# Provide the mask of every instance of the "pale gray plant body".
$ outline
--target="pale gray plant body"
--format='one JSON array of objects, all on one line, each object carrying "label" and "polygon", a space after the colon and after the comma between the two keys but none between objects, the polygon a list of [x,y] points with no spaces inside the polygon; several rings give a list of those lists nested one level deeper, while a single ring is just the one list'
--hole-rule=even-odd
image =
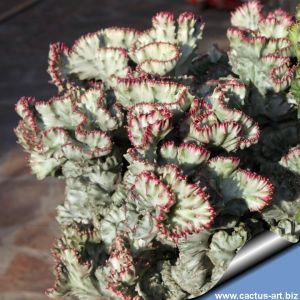
[{"label": "pale gray plant body", "polygon": [[[201,58],[195,54],[202,37],[203,22],[191,13],[183,13],[177,19],[169,12],[158,13],[153,19],[151,28],[143,32],[128,28],[107,28],[79,38],[70,49],[62,43],[51,44],[48,69],[53,83],[57,85],[60,95],[47,101],[39,101],[31,97],[22,97],[15,108],[22,119],[16,129],[18,140],[28,154],[32,172],[40,179],[53,175],[66,181],[65,201],[57,208],[57,218],[63,232],[53,251],[56,261],[56,283],[47,293],[51,297],[74,295],[81,299],[170,299],[186,299],[204,294],[218,282],[239,249],[252,237],[267,228],[296,243],[300,234],[299,177],[300,137],[295,102],[287,99],[295,68],[291,63],[292,51],[288,35],[293,19],[281,11],[276,11],[264,17],[258,2],[250,2],[232,14],[232,28],[227,31],[231,47],[228,56],[215,48]],[[285,146],[278,152],[278,144]]]}]

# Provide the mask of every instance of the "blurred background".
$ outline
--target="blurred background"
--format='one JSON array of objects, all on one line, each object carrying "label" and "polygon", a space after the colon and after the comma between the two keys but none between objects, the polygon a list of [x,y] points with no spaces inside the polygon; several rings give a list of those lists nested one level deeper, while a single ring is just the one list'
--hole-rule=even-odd
[{"label": "blurred background", "polygon": [[[86,0],[1,0],[0,5],[0,258],[0,300],[39,300],[48,299],[44,294],[44,290],[53,285],[52,268],[53,262],[49,250],[59,233],[59,229],[55,220],[55,207],[64,199],[64,187],[61,181],[53,179],[38,181],[30,174],[25,155],[16,143],[13,128],[17,126],[18,118],[14,110],[14,105],[21,96],[34,96],[41,101],[57,94],[56,88],[48,82],[50,78],[46,71],[49,42],[62,41],[69,45],[82,34],[95,31],[101,28],[112,26],[135,27],[141,30],[150,27],[152,17],[157,11],[168,10],[177,15],[184,11],[192,11],[202,16],[206,24],[203,41],[198,52],[204,53],[212,43],[217,43],[222,50],[227,48],[226,32],[230,19],[230,11],[243,2],[239,0]],[[263,1],[270,6],[280,6],[291,11],[299,1],[294,0]]]}]

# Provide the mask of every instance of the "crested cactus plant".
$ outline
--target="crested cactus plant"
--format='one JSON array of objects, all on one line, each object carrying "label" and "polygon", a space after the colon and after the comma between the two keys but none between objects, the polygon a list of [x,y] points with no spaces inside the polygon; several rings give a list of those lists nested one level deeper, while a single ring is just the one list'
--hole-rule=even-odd
[{"label": "crested cactus plant", "polygon": [[65,180],[65,201],[57,209],[57,218],[63,233],[52,251],[56,261],[56,283],[46,293],[52,298],[73,294],[80,299],[186,299],[204,294],[219,281],[237,252],[253,236],[267,228],[294,242],[300,238],[300,202],[299,198],[300,142],[298,71],[298,24],[292,17],[280,10],[263,14],[261,5],[255,1],[249,1],[232,14],[232,26],[228,31],[230,48],[227,54],[215,47],[202,56],[197,53],[204,24],[192,13],[183,13],[176,19],[172,13],[160,12],[153,19],[151,28],[143,32],[128,28],[107,28],[79,38],[71,48],[60,42],[50,46],[48,71],[60,94],[46,101],[39,101],[32,97],[22,97],[15,107],[21,119],[15,131],[19,142],[28,154],[32,171],[40,180],[50,175]]},{"label": "crested cactus plant", "polygon": [[290,64],[290,58],[292,55],[292,45],[291,41],[288,37],[290,28],[293,23],[293,18],[281,9],[279,9],[264,15],[262,6],[257,1],[251,1],[238,9],[232,15],[231,21],[232,27],[229,28],[227,34],[229,40],[230,48],[228,55],[232,70],[243,82],[251,86],[251,94],[248,100],[247,112],[252,116],[271,119],[278,121],[286,117],[291,112],[291,108],[287,100],[286,89],[290,86],[296,66]]}]

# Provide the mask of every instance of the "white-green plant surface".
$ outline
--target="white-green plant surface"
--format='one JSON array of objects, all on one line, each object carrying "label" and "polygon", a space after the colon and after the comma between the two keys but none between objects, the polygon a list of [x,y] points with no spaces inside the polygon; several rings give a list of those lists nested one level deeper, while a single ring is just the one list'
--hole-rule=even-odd
[{"label": "white-green plant surface", "polygon": [[300,58],[300,23],[280,9],[265,14],[259,2],[250,1],[233,13],[228,34],[230,49],[227,54],[214,47],[206,54],[200,56],[203,22],[190,12],[183,13],[176,19],[172,13],[162,12],[153,17],[151,28],[143,32],[128,28],[108,28],[80,37],[70,48],[61,42],[50,46],[48,71],[60,95],[43,102],[31,97],[20,98],[15,109],[22,119],[15,131],[20,144],[28,154],[32,172],[40,179],[51,176],[66,180],[65,201],[57,209],[57,219],[61,226],[62,235],[53,250],[56,263],[57,282],[47,292],[51,298],[75,294],[79,299],[170,300],[188,299],[204,294],[217,283],[240,248],[256,234],[269,229],[296,243],[300,235],[300,131],[299,116],[300,90],[298,62]]}]

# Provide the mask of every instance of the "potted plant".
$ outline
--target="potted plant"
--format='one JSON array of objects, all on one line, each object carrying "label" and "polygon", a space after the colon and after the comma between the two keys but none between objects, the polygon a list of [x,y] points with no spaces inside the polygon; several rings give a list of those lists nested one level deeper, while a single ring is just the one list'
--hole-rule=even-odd
[{"label": "potted plant", "polygon": [[74,295],[81,299],[186,299],[204,294],[217,283],[238,251],[249,240],[264,230],[271,230],[294,242],[298,241],[300,233],[300,209],[299,186],[300,161],[299,86],[299,23],[280,8],[264,16],[260,3],[251,0],[233,13],[227,35],[231,49],[226,53],[213,46],[206,55],[198,55],[195,51],[200,43],[204,23],[192,13],[182,13],[177,19],[172,13],[162,12],[153,17],[151,28],[143,32],[128,28],[108,28],[80,37],[71,48],[60,42],[50,46],[48,71],[60,94],[47,101],[39,101],[32,97],[21,97],[15,108],[22,119],[15,131],[20,144],[28,154],[32,171],[39,180],[52,175],[66,182],[65,201],[57,209],[57,219],[61,226],[62,235],[53,250],[57,279],[53,288],[46,292],[53,298],[65,295]]}]

